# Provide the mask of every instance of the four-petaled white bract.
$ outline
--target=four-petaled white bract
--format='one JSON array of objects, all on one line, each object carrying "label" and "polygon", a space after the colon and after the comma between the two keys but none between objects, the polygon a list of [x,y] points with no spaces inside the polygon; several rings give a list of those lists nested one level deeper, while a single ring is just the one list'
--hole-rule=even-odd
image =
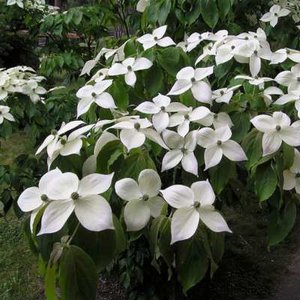
[{"label": "four-petaled white bract", "polygon": [[135,84],[137,79],[135,72],[137,71],[149,69],[153,64],[152,63],[149,59],[142,57],[136,59],[134,58],[129,58],[125,59],[122,63],[117,63],[113,64],[111,68],[108,71],[108,75],[112,76],[121,75],[125,75],[125,82],[129,85],[133,87],[134,87]]},{"label": "four-petaled white bract", "polygon": [[172,218],[171,225],[171,233],[172,237],[171,244],[175,243],[175,242],[188,239],[194,235],[198,227],[200,219],[210,230],[217,232],[231,232],[226,222],[219,212],[215,211],[213,204],[215,200],[215,195],[213,189],[208,181],[199,181],[192,184],[190,188],[183,185],[174,185],[166,189],[161,191],[164,198],[168,203],[168,204],[177,209]]},{"label": "four-petaled white bract", "polygon": [[273,28],[274,27],[276,26],[278,22],[278,18],[281,17],[287,16],[290,12],[291,11],[285,8],[282,8],[278,5],[273,5],[270,9],[270,11],[266,13],[262,16],[260,20],[264,22],[270,22],[270,24]]},{"label": "four-petaled white bract", "polygon": [[149,221],[151,216],[155,218],[159,216],[161,210],[164,203],[163,199],[158,195],[161,188],[161,180],[158,174],[153,170],[149,169],[145,169],[140,173],[138,178],[138,182],[130,178],[122,179],[116,182],[115,186],[115,190],[118,196],[122,199],[129,202],[125,205],[124,213],[124,217],[128,232],[129,231],[136,231],[140,230],[146,226]]},{"label": "four-petaled white bract", "polygon": [[6,106],[0,105],[0,124],[2,124],[4,120],[5,119],[12,122],[15,121],[14,117],[9,113],[10,109],[10,107]]},{"label": "four-petaled white bract", "polygon": [[107,191],[111,185],[113,174],[106,175],[98,174],[91,174],[79,180],[76,174],[68,172],[62,173],[56,169],[44,175],[41,180],[38,188],[33,187],[26,190],[22,193],[18,201],[20,208],[24,211],[31,211],[36,212],[36,210],[46,205],[46,207],[43,213],[39,235],[44,234],[57,232],[64,226],[73,211],[81,224],[85,228],[92,231],[99,231],[107,229],[113,229],[112,212],[109,204],[103,197],[99,195]]},{"label": "four-petaled white bract", "polygon": [[204,81],[205,78],[213,73],[213,66],[209,67],[195,69],[191,67],[186,67],[182,69],[178,72],[176,76],[177,80],[167,95],[179,95],[184,93],[190,89],[195,99],[198,101],[206,103],[211,103],[211,99],[212,93],[210,85]]},{"label": "four-petaled white bract", "polygon": [[266,115],[260,115],[253,118],[251,122],[256,128],[258,130],[264,133],[262,141],[263,155],[264,156],[274,153],[281,147],[282,141],[291,146],[300,146],[300,133],[299,129],[291,124],[291,120],[285,113],[279,112],[274,112],[272,116]]},{"label": "four-petaled white bract", "polygon": [[233,161],[241,161],[248,160],[241,146],[237,142],[230,140],[232,133],[229,127],[225,126],[226,127],[221,127],[214,130],[210,128],[203,128],[199,130],[197,137],[197,142],[201,147],[205,148],[204,156],[205,164],[205,170],[215,166],[220,163],[223,155],[224,155],[229,159]]},{"label": "four-petaled white bract", "polygon": [[170,46],[175,45],[175,42],[169,37],[162,37],[165,35],[167,28],[167,26],[165,25],[153,30],[152,34],[146,34],[136,40],[143,45],[144,50],[146,50],[155,46],[156,45],[160,46],[161,47],[166,47]]}]

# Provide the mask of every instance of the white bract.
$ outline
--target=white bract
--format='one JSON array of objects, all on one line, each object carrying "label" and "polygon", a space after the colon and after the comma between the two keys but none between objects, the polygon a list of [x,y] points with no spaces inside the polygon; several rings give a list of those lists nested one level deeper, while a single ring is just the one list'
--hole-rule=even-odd
[{"label": "white bract", "polygon": [[72,213],[74,211],[77,218],[83,227],[91,231],[100,231],[114,228],[111,208],[107,201],[103,197],[99,195],[105,192],[110,188],[113,176],[113,174],[106,175],[98,174],[91,174],[79,180],[76,174],[68,172],[59,174],[46,183],[47,185],[47,196],[51,201],[47,206],[43,214],[41,222],[41,229],[38,235],[56,232],[62,228]]},{"label": "white bract", "polygon": [[133,120],[123,121],[118,123],[110,127],[110,129],[121,129],[120,136],[121,141],[129,152],[132,149],[137,148],[143,145],[146,139],[146,137],[151,140],[158,144],[164,148],[168,149],[168,148],[163,141],[160,135],[152,128],[152,123],[147,119],[131,119]]},{"label": "white bract", "polygon": [[276,152],[280,147],[283,141],[287,144],[291,146],[300,146],[300,132],[298,128],[291,126],[291,121],[289,117],[285,113],[279,112],[274,112],[272,116],[266,115],[259,115],[251,119],[251,123],[255,126],[256,129],[264,133],[262,141],[263,152],[263,156],[265,156]]},{"label": "white bract", "polygon": [[76,96],[81,99],[80,100],[77,106],[77,117],[78,117],[87,112],[92,104],[92,103],[96,103],[99,106],[106,109],[111,109],[116,108],[116,106],[114,100],[110,94],[106,92],[105,92],[112,84],[112,80],[103,80],[99,82],[97,82],[94,86],[90,85],[87,85],[81,88],[77,91]]},{"label": "white bract", "polygon": [[39,182],[38,187],[32,187],[28,188],[22,192],[17,201],[18,205],[23,212],[31,212],[30,223],[31,231],[33,227],[34,220],[36,216],[40,209],[46,205],[49,201],[48,190],[48,184],[59,175],[63,173],[58,169],[53,169],[55,170],[50,171],[42,176]]},{"label": "white bract", "polygon": [[232,133],[229,127],[225,126],[226,127],[221,127],[214,130],[210,128],[203,128],[198,131],[197,142],[201,147],[205,148],[204,156],[205,164],[205,170],[206,170],[220,163],[223,155],[224,155],[229,159],[233,161],[241,161],[248,160],[241,146],[237,142],[230,140]]},{"label": "white bract", "polygon": [[207,107],[201,106],[200,107],[196,107],[193,111],[192,107],[186,109],[188,110],[184,111],[181,111],[172,115],[170,118],[168,127],[173,127],[178,126],[177,131],[181,136],[185,136],[189,131],[190,123],[191,122],[197,123],[205,126],[209,126],[212,124],[213,120],[213,114]]},{"label": "white bract", "polygon": [[181,162],[182,166],[185,171],[193,174],[198,176],[198,163],[194,153],[197,143],[196,139],[197,131],[195,130],[190,132],[184,137],[175,132],[169,130],[165,130],[162,135],[164,140],[166,144],[171,150],[165,154],[162,161],[162,171],[168,170],[173,168]]},{"label": "white bract", "polygon": [[151,216],[155,218],[159,216],[164,202],[162,198],[158,195],[161,188],[161,181],[159,175],[153,170],[149,169],[145,169],[140,173],[138,178],[138,182],[130,178],[122,179],[116,182],[115,187],[116,194],[122,199],[129,202],[125,205],[124,213],[124,217],[128,232],[129,231],[136,231],[140,230],[146,226],[149,221]]},{"label": "white bract", "polygon": [[171,104],[171,99],[168,97],[160,94],[151,100],[154,102],[146,101],[137,106],[135,109],[140,112],[153,115],[152,120],[153,127],[160,133],[169,126],[169,113],[174,112],[184,112],[190,110],[186,106],[181,103],[177,102],[172,102]]},{"label": "white bract", "polygon": [[197,230],[200,220],[211,230],[215,232],[231,232],[226,222],[220,213],[216,211],[213,205],[215,199],[215,195],[213,189],[208,181],[199,181],[192,184],[190,189],[183,185],[174,185],[166,189],[161,191],[163,197],[168,203],[170,205],[176,209],[171,221],[171,235],[172,237],[171,244],[176,243],[174,242],[185,240],[193,236]]},{"label": "white bract", "polygon": [[177,73],[176,78],[177,80],[171,89],[168,95],[179,95],[184,93],[190,89],[195,99],[198,101],[206,103],[211,103],[211,99],[212,93],[210,85],[204,81],[205,78],[213,73],[213,66],[209,67],[195,69],[191,67],[186,67],[182,69]]},{"label": "white bract", "polygon": [[295,103],[295,107],[298,113],[298,118],[300,118],[300,90],[298,91],[290,92],[289,94],[283,95],[274,102],[274,104],[281,105],[283,105],[287,103],[293,102]]},{"label": "white bract", "polygon": [[111,68],[108,71],[108,75],[112,76],[121,75],[125,75],[125,82],[129,85],[133,87],[134,87],[135,84],[137,79],[135,72],[138,71],[148,69],[153,65],[151,61],[146,58],[142,57],[138,58],[129,58],[125,59],[122,63],[117,63],[113,64]]},{"label": "white bract", "polygon": [[281,17],[287,16],[290,12],[288,9],[282,8],[278,5],[273,5],[270,9],[270,11],[266,13],[262,16],[260,20],[263,22],[270,22],[271,27],[275,27],[276,26],[278,22],[278,18]]},{"label": "white bract", "polygon": [[300,63],[300,51],[292,49],[286,48],[284,49],[280,49],[274,52],[272,55],[271,63],[269,64],[278,64],[283,62],[287,59],[289,59],[293,61],[293,62]]},{"label": "white bract", "polygon": [[156,45],[160,46],[161,47],[166,47],[170,46],[175,45],[175,42],[169,37],[162,37],[165,35],[167,28],[167,26],[165,25],[153,30],[152,34],[146,34],[136,40],[143,45],[144,50],[146,50],[155,46]]},{"label": "white bract", "polygon": [[9,113],[10,109],[10,107],[6,106],[0,105],[0,124],[2,124],[4,120],[5,119],[9,121],[15,121],[14,117]]},{"label": "white bract", "polygon": [[274,80],[280,84],[284,86],[288,87],[288,92],[300,92],[300,64],[297,64],[291,68],[291,71],[284,71],[280,73],[276,76]]},{"label": "white bract", "polygon": [[298,150],[294,149],[294,160],[293,164],[289,170],[285,170],[283,173],[284,182],[283,187],[284,190],[291,190],[295,188],[297,194],[300,194],[300,154]]},{"label": "white bract", "polygon": [[15,4],[21,8],[24,8],[24,4],[22,0],[7,0],[7,4],[8,6],[15,5]]},{"label": "white bract", "polygon": [[213,100],[218,103],[229,103],[231,99],[233,96],[234,91],[240,87],[240,85],[237,85],[230,88],[223,88],[216,90],[212,92],[212,100]]},{"label": "white bract", "polygon": [[45,139],[38,149],[37,148],[36,154],[38,154],[45,148],[47,148],[47,153],[50,158],[53,154],[56,149],[56,146],[60,136],[73,129],[83,124],[85,122],[77,120],[79,121],[72,121],[66,124],[64,122],[61,126],[59,130],[52,130],[51,134],[45,138]]}]

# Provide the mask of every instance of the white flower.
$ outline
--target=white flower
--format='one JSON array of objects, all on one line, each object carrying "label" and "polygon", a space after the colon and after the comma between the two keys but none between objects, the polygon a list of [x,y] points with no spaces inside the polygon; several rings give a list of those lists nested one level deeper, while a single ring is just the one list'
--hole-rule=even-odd
[{"label": "white flower", "polygon": [[130,119],[132,120],[124,121],[120,122],[110,127],[110,129],[121,129],[120,135],[120,139],[123,144],[129,152],[132,149],[137,148],[143,145],[146,139],[146,137],[151,140],[158,144],[164,148],[168,149],[168,148],[163,141],[160,135],[152,128],[151,129],[152,123],[147,119]]},{"label": "white flower", "polygon": [[47,93],[46,89],[40,86],[39,86],[37,82],[33,80],[29,80],[26,85],[22,87],[22,93],[29,96],[31,100],[33,103],[37,103],[41,99],[41,95],[43,95]]},{"label": "white flower", "polygon": [[176,102],[171,103],[171,99],[168,97],[160,94],[153,98],[153,102],[146,101],[137,106],[134,110],[147,114],[153,114],[152,119],[153,127],[160,133],[169,126],[169,113],[174,112],[179,112],[188,111],[189,109],[184,105],[182,103]]},{"label": "white flower", "polygon": [[205,59],[206,57],[210,56],[214,56],[216,55],[217,47],[217,43],[209,43],[209,44],[203,47],[203,51],[202,53],[197,59],[195,63],[196,66],[200,61],[201,61]]},{"label": "white flower", "polygon": [[83,144],[82,140],[85,136],[83,134],[90,130],[95,125],[91,124],[93,125],[87,125],[80,128],[72,132],[68,137],[66,136],[59,137],[54,147],[54,149],[52,155],[48,157],[47,163],[49,168],[54,160],[60,155],[65,156],[75,154],[79,155]]},{"label": "white flower", "polygon": [[24,4],[22,0],[7,0],[7,5],[9,6],[17,4],[17,6],[21,7],[19,8],[24,8]]},{"label": "white flower", "polygon": [[209,126],[212,124],[213,120],[213,114],[208,108],[204,106],[199,106],[201,107],[196,107],[193,111],[192,107],[188,108],[188,110],[179,112],[172,115],[170,118],[168,127],[173,127],[178,126],[177,131],[181,136],[185,136],[189,131],[190,122],[194,122],[205,126]]},{"label": "white flower", "polygon": [[288,87],[288,93],[293,92],[295,91],[300,92],[300,64],[297,64],[291,68],[291,71],[284,71],[280,73],[276,76],[274,80],[280,84]]},{"label": "white flower", "polygon": [[197,230],[200,220],[211,230],[215,232],[231,232],[226,222],[220,213],[216,211],[213,205],[215,199],[215,195],[213,189],[208,181],[199,181],[192,184],[190,189],[183,185],[174,185],[166,189],[161,191],[164,199],[173,207],[177,209],[174,214],[171,221],[171,245],[178,241],[185,240],[193,236]]},{"label": "white flower", "polygon": [[237,79],[242,79],[246,80],[252,85],[259,86],[260,89],[263,89],[264,87],[264,83],[267,82],[273,81],[273,79],[268,77],[260,77],[256,76],[252,77],[245,75],[238,75],[234,78]]},{"label": "white flower", "polygon": [[60,136],[84,123],[83,121],[72,121],[68,123],[67,124],[63,123],[58,131],[56,130],[52,130],[51,134],[45,138],[44,142],[42,143],[36,152],[36,155],[40,153],[43,149],[47,147],[47,153],[49,157],[52,157],[53,154],[56,149],[56,145]]},{"label": "white flower", "polygon": [[136,9],[137,11],[143,13],[145,10],[150,4],[150,0],[139,0],[137,4]]},{"label": "white flower", "polygon": [[184,138],[175,132],[166,129],[163,133],[163,138],[166,144],[171,150],[164,155],[162,162],[162,172],[173,168],[181,162],[182,166],[185,171],[193,174],[198,176],[198,163],[194,153],[195,148],[197,143],[196,138],[197,132],[196,130],[189,132]]},{"label": "white flower", "polygon": [[0,124],[2,124],[4,120],[5,119],[9,121],[15,121],[14,117],[9,113],[10,109],[10,107],[6,106],[0,105]]},{"label": "white flower", "polygon": [[282,96],[275,101],[274,104],[279,105],[283,105],[287,103],[294,102],[295,102],[295,107],[298,113],[298,118],[300,118],[300,91],[296,92],[292,92],[288,94]]},{"label": "white flower", "polygon": [[[228,126],[230,129],[233,125],[233,123],[230,117],[227,113],[223,112],[221,112],[213,115],[213,119],[212,124],[215,129],[226,126]],[[208,126],[210,125],[205,125]]]},{"label": "white flower", "polygon": [[[263,91],[263,97],[266,104],[268,106],[272,103],[273,99],[272,101],[272,96],[275,95],[283,95],[283,94],[282,90],[276,87],[272,86],[269,87]],[[275,102],[274,104],[276,104]]]},{"label": "white flower", "polygon": [[229,127],[225,126],[214,130],[210,128],[203,128],[198,131],[197,142],[201,147],[205,148],[204,156],[205,164],[205,170],[206,170],[220,163],[223,155],[224,155],[229,159],[233,161],[239,161],[248,160],[241,146],[236,142],[230,139],[232,133]]},{"label": "white flower", "polygon": [[290,12],[288,9],[282,8],[278,5],[273,5],[270,9],[270,11],[266,13],[262,16],[260,20],[263,22],[270,22],[271,27],[275,27],[276,26],[278,22],[278,18],[281,17],[287,16]]},{"label": "white flower", "polygon": [[116,108],[113,97],[108,93],[104,91],[111,86],[112,82],[112,80],[103,80],[99,82],[97,82],[94,86],[90,85],[87,85],[81,88],[77,91],[76,96],[81,99],[80,100],[77,106],[77,117],[78,117],[87,112],[94,101],[98,106],[108,109]]},{"label": "white flower", "polygon": [[205,78],[213,73],[213,66],[210,67],[193,69],[192,67],[186,67],[182,69],[178,72],[176,76],[177,80],[171,89],[168,95],[178,95],[182,94],[191,89],[191,91],[195,99],[198,101],[206,103],[211,103],[211,97],[212,93],[211,88],[208,83],[207,83],[202,79],[206,79]]},{"label": "white flower", "polygon": [[295,188],[297,194],[300,194],[300,176],[299,178],[300,170],[300,154],[298,150],[294,149],[294,160],[293,164],[289,170],[285,170],[283,173],[284,180],[283,189],[286,190],[291,190]]},{"label": "white flower", "polygon": [[263,152],[263,156],[271,154],[277,151],[280,147],[283,141],[287,144],[291,146],[300,146],[300,132],[298,128],[291,126],[291,121],[289,117],[285,114],[281,112],[274,112],[272,117],[268,115],[259,115],[251,119],[251,123],[260,131],[264,133],[262,141]]},{"label": "white flower", "polygon": [[109,204],[100,194],[105,192],[110,188],[113,174],[106,175],[98,174],[91,174],[79,180],[76,174],[67,172],[58,175],[47,183],[47,195],[50,201],[43,214],[41,222],[41,229],[38,235],[56,232],[60,230],[64,225],[74,210],[75,214],[82,226],[91,231],[101,231],[107,229],[113,229],[112,212]]},{"label": "white flower", "polygon": [[212,92],[212,100],[216,101],[218,103],[229,103],[233,95],[233,92],[241,86],[242,85],[237,85],[230,88],[223,88],[216,90]]},{"label": "white flower", "polygon": [[125,75],[125,82],[129,85],[133,87],[134,87],[135,84],[137,79],[135,73],[136,71],[148,69],[153,65],[151,61],[146,58],[142,57],[136,59],[131,57],[126,59],[121,63],[116,63],[112,65],[108,72],[108,75],[112,76],[121,75]]},{"label": "white flower", "polygon": [[149,221],[151,216],[155,218],[159,216],[164,202],[162,198],[158,195],[161,188],[161,181],[159,175],[153,170],[149,169],[145,169],[140,173],[138,178],[138,182],[130,178],[122,179],[116,182],[115,187],[116,194],[122,199],[129,202],[125,205],[124,213],[124,217],[128,232],[129,231],[136,231],[140,230],[146,226]]},{"label": "white flower", "polygon": [[274,52],[272,56],[272,59],[270,64],[278,64],[283,62],[288,58],[294,62],[299,63],[300,63],[300,51],[292,49],[286,48],[284,49],[280,49]]},{"label": "white flower", "polygon": [[136,40],[143,45],[144,50],[146,50],[153,47],[153,46],[157,45],[161,47],[167,47],[173,45],[175,45],[175,42],[169,37],[163,37],[166,32],[167,28],[167,25],[165,25],[153,30],[152,34],[146,34]]},{"label": "white flower", "polygon": [[33,227],[34,220],[39,210],[48,203],[49,199],[48,194],[48,185],[50,182],[52,180],[62,173],[59,169],[55,169],[50,171],[42,176],[39,182],[39,187],[32,187],[28,188],[22,192],[17,201],[18,205],[23,212],[31,212],[30,223],[31,231]]}]

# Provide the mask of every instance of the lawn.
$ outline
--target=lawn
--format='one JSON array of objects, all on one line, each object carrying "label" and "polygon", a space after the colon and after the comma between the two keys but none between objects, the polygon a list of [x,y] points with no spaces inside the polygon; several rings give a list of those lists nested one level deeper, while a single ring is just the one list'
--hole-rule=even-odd
[{"label": "lawn", "polygon": [[[0,300],[31,300],[44,299],[41,297],[42,285],[41,280],[39,279],[37,267],[37,260],[31,252],[22,229],[23,219],[18,219],[14,214],[11,210],[5,218],[0,218]],[[15,157],[24,153],[32,153],[32,143],[26,134],[19,132],[14,134],[6,141],[2,139],[0,141],[0,165],[11,165]]]}]

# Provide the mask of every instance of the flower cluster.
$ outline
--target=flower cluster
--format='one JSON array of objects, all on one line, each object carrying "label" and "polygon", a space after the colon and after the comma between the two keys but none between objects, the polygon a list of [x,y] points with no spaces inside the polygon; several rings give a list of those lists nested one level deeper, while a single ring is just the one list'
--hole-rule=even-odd
[{"label": "flower cluster", "polygon": [[[73,211],[81,224],[86,228],[93,231],[113,229],[112,210],[108,202],[100,195],[109,189],[124,201],[123,215],[128,231],[136,231],[144,229],[152,218],[157,218],[163,211],[171,220],[171,244],[192,237],[201,223],[214,232],[231,232],[225,220],[213,205],[216,199],[209,173],[225,159],[242,166],[248,160],[239,138],[233,133],[237,129],[231,113],[234,109],[247,112],[249,129],[253,125],[252,132],[262,135],[262,157],[276,155],[284,143],[292,147],[300,146],[299,121],[292,122],[289,116],[279,110],[288,103],[294,101],[300,118],[300,52],[293,49],[280,49],[273,52],[267,40],[266,33],[260,28],[255,32],[248,32],[233,36],[223,29],[217,32],[193,33],[183,42],[176,44],[166,33],[167,27],[163,26],[130,42],[135,43],[136,55],[126,55],[127,42],[117,49],[103,49],[95,59],[85,64],[82,74],[89,74],[103,56],[108,65],[95,73],[85,86],[78,90],[77,118],[89,120],[86,116],[91,112],[96,113],[98,119],[92,124],[78,120],[63,125],[57,131],[53,130],[38,149],[37,154],[47,148],[49,169],[57,156],[84,155],[83,172],[84,176],[80,181],[74,173],[63,173],[57,169],[50,171],[41,179],[39,187],[29,188],[19,198],[19,205],[23,211],[32,211],[33,220],[38,211],[43,208],[40,234],[55,232],[61,229]],[[144,74],[157,64],[155,51],[161,51],[170,47],[194,58],[175,73],[163,92],[142,100],[140,96],[143,90],[140,80],[146,81]],[[126,158],[133,154],[137,155],[143,150],[156,153],[157,166],[162,175],[155,171],[155,166],[145,167],[136,174],[128,176],[109,168],[121,157]],[[249,65],[249,74],[236,76],[229,86],[214,88],[215,84],[212,78],[217,67],[231,60],[238,64]],[[246,82],[258,94],[266,112],[262,113],[248,109],[242,104],[241,95]],[[285,70],[274,78],[262,76],[262,64],[279,64],[289,59],[294,65],[290,71]],[[292,168],[284,172],[284,189],[289,190],[297,186],[297,158],[300,154],[295,150],[295,162]],[[114,146],[114,155],[107,160],[107,175],[98,174],[102,151],[109,144]],[[115,85],[124,89],[131,96],[140,100],[129,104],[126,111],[117,106],[126,96],[114,92]],[[190,174],[193,182],[187,185],[176,183],[176,171],[178,167]],[[278,18],[286,14],[275,7],[271,11],[268,19],[274,26]],[[172,169],[174,173],[173,182],[161,180],[165,173]],[[147,1],[139,1],[139,7],[145,6]],[[191,104],[183,101],[183,97],[189,98]]]}]

